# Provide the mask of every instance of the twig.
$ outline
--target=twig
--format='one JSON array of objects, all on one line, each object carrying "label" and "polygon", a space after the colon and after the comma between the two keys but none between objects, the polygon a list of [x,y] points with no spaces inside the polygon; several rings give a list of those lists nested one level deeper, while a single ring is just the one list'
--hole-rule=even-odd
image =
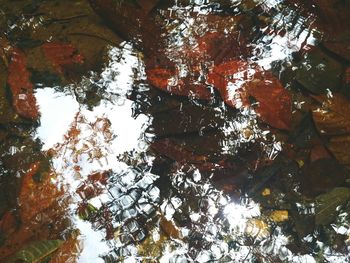
[{"label": "twig", "polygon": [[74,32],[72,33],[68,33],[68,35],[77,36],[82,36],[94,38],[102,40],[106,42],[115,46],[119,46],[121,44],[108,39],[101,36],[96,35],[87,33],[78,32]]}]

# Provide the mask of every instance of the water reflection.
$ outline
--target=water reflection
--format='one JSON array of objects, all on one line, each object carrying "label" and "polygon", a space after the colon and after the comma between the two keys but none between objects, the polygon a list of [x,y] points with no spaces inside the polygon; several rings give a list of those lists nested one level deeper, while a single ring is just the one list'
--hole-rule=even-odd
[{"label": "water reflection", "polygon": [[[302,11],[288,1],[230,1],[226,3],[206,1],[172,2],[165,7],[121,4],[116,9],[112,1],[90,1],[93,7],[124,41],[117,47],[108,46],[103,41],[103,55],[90,54],[86,57],[107,56],[102,67],[86,70],[63,56],[60,67],[67,66],[63,81],[56,85],[47,85],[44,80],[36,84],[35,97],[41,113],[39,127],[23,122],[15,129],[23,145],[27,144],[40,160],[26,160],[30,168],[20,170],[6,163],[22,180],[19,210],[24,221],[25,202],[36,191],[44,195],[41,184],[55,188],[62,218],[57,220],[55,232],[42,238],[70,239],[74,232],[82,243],[76,253],[78,262],[293,262],[344,261],[348,260],[349,230],[347,206],[348,190],[346,168],[334,161],[324,162],[329,169],[339,171],[328,184],[326,173],[310,157],[316,146],[322,146],[324,151],[317,151],[320,160],[332,158],[324,147],[307,112],[315,109],[314,81],[306,82],[303,69],[318,71],[310,77],[318,76],[336,64],[319,46],[321,29],[313,26],[317,17],[303,15]],[[344,208],[335,221],[324,218],[322,211],[331,189],[343,193],[344,198],[336,206]],[[26,148],[15,147],[16,142],[9,141],[10,147],[1,157],[14,156]],[[104,41],[100,30],[88,36]],[[39,52],[35,45],[26,49],[28,54]],[[327,187],[312,183],[324,177]],[[23,243],[41,238],[29,236]],[[34,75],[37,65],[29,60]],[[20,131],[30,130],[26,138]],[[339,66],[331,73],[338,76]],[[324,62],[318,63],[320,54]],[[39,210],[41,217],[46,211]],[[80,56],[75,49],[74,56]]]}]

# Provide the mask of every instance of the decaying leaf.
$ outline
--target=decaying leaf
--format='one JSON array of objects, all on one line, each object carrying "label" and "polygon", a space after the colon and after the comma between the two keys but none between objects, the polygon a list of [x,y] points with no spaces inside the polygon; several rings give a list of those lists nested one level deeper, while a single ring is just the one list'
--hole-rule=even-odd
[{"label": "decaying leaf", "polygon": [[316,199],[316,206],[315,217],[316,215],[315,221],[316,225],[325,225],[329,224],[335,220],[339,212],[338,207],[346,204],[350,199],[350,188],[340,187],[335,188],[329,192],[318,196]]},{"label": "decaying leaf", "polygon": [[262,239],[267,238],[270,234],[270,230],[268,224],[264,221],[260,219],[254,218],[249,220],[248,220],[247,224],[246,222],[245,233],[248,235],[254,238],[258,239]]},{"label": "decaying leaf", "polygon": [[171,238],[178,239],[182,236],[180,231],[178,227],[177,227],[173,221],[169,220],[168,220],[163,216],[162,215],[159,224],[162,230]]},{"label": "decaying leaf", "polygon": [[24,52],[16,48],[14,48],[11,53],[11,58],[8,69],[8,77],[7,82],[11,89],[13,101],[13,105],[17,113],[21,116],[29,119],[36,120],[39,115],[39,111],[36,103],[36,99],[33,92],[34,87],[30,80],[30,74],[26,67],[26,58]]},{"label": "decaying leaf", "polygon": [[326,54],[318,48],[313,49],[307,53],[303,61],[298,65],[298,69],[296,71],[296,79],[304,88],[313,93],[318,94],[325,94],[327,91],[327,89],[334,91],[338,90],[341,84],[340,77],[343,72],[342,65],[331,57]]},{"label": "decaying leaf", "polygon": [[314,97],[318,102],[322,103],[322,107],[313,111],[313,118],[315,123],[318,130],[321,134],[330,136],[337,135],[342,135],[350,133],[350,101],[344,96],[338,93],[334,93],[332,97],[328,98],[327,96],[323,95]]},{"label": "decaying leaf", "polygon": [[238,108],[251,105],[251,98],[253,98],[257,103],[255,110],[262,120],[273,127],[280,129],[289,130],[291,125],[292,111],[292,101],[289,92],[285,89],[283,87],[279,80],[273,76],[270,72],[264,72],[256,66],[249,65],[243,61],[228,61],[214,67],[212,71],[208,76],[208,82],[213,85],[219,92],[226,104],[232,107]]},{"label": "decaying leaf", "polygon": [[80,65],[84,63],[84,57],[80,54],[78,52],[74,46],[68,43],[53,42],[49,42],[42,45],[42,49],[44,53],[48,60],[50,60],[55,70],[59,73],[63,75],[67,75],[67,70],[69,70],[70,66],[75,65]]},{"label": "decaying leaf", "polygon": [[329,142],[326,147],[332,152],[339,162],[349,167],[350,167],[350,154],[348,150],[350,146],[350,101],[344,96],[340,94],[336,93],[330,98],[325,97],[327,96],[319,96],[315,97],[319,102],[323,102],[322,107],[313,111],[313,118],[316,126],[321,135],[330,136]]},{"label": "decaying leaf", "polygon": [[244,85],[245,89],[244,91],[246,94],[246,100],[252,97],[259,103],[255,109],[255,110],[261,119],[263,121],[271,126],[279,129],[288,130],[291,128],[292,112],[292,101],[289,92],[285,89],[283,87],[279,80],[267,72],[260,74],[256,74],[257,78],[249,82]]},{"label": "decaying leaf", "polygon": [[277,211],[273,211],[270,215],[271,216],[269,216],[271,220],[277,223],[287,221],[289,219],[288,212],[287,210],[275,210]]},{"label": "decaying leaf", "polygon": [[182,96],[191,96],[200,99],[207,100],[211,98],[211,94],[209,90],[204,83],[196,83],[193,79],[189,78],[185,78],[174,80],[179,76],[177,72],[167,69],[161,68],[150,69],[146,70],[148,81],[155,87],[159,89],[167,92],[171,94]]},{"label": "decaying leaf", "polygon": [[53,174],[47,174],[43,175],[42,182],[35,182],[33,177],[39,171],[40,163],[38,162],[31,165],[27,172],[23,177],[22,182],[22,187],[19,196],[19,201],[21,220],[24,222],[30,221],[30,220],[41,212],[48,208],[57,200],[59,196],[62,196],[63,192],[58,189],[51,180],[53,178]]},{"label": "decaying leaf", "polygon": [[50,260],[49,263],[73,263],[77,262],[77,259],[82,249],[82,245],[79,239],[78,234],[79,233],[74,233],[69,239],[62,244],[61,245],[53,256]]},{"label": "decaying leaf", "polygon": [[53,253],[62,245],[63,241],[61,240],[47,240],[43,241],[39,241],[31,244],[27,246],[15,254],[9,261],[9,263],[23,262],[26,263],[38,263],[40,262],[49,256]]}]

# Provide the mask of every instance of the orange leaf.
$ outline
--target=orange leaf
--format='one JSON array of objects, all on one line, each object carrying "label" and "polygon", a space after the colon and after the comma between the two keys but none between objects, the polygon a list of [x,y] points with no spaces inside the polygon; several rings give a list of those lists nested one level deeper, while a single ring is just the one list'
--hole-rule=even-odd
[{"label": "orange leaf", "polygon": [[38,118],[39,114],[38,108],[36,104],[36,99],[33,93],[33,85],[30,81],[30,74],[26,67],[26,58],[24,53],[20,50],[16,48],[13,48],[11,56],[11,60],[8,69],[8,77],[7,81],[11,89],[12,94],[13,98],[13,105],[17,113],[22,117],[34,120]]}]

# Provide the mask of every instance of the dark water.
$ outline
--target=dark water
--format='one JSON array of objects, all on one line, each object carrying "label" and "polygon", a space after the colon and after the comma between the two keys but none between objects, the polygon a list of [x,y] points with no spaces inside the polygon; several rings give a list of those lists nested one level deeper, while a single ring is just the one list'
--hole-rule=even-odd
[{"label": "dark water", "polygon": [[289,0],[243,1],[116,1],[72,1],[19,0],[0,2],[0,141],[0,262],[117,262],[349,262],[350,230],[349,222],[350,112],[349,88],[350,56],[350,7],[347,1],[326,0],[304,1]]}]

